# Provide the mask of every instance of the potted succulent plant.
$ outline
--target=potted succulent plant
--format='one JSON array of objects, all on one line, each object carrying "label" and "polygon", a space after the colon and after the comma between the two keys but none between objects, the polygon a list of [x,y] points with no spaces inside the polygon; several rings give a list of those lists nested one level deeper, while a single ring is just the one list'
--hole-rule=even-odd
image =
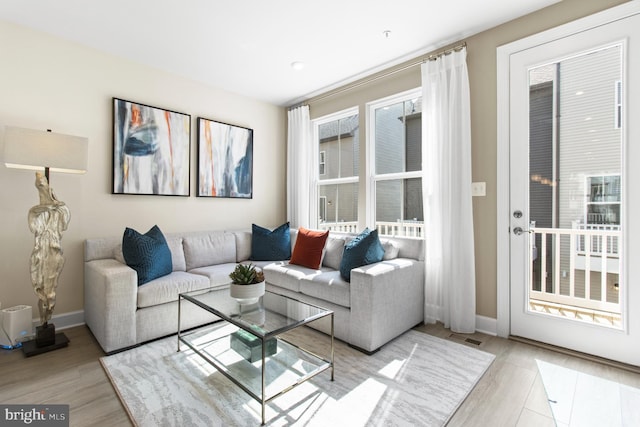
[{"label": "potted succulent plant", "polygon": [[252,264],[238,264],[229,276],[232,281],[230,288],[230,295],[242,304],[249,304],[257,302],[260,297],[265,293],[265,284],[263,272],[259,270]]}]

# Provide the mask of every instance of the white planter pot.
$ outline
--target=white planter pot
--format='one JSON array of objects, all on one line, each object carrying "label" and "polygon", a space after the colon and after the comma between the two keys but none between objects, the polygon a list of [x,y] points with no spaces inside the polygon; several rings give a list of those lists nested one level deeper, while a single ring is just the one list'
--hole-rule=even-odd
[{"label": "white planter pot", "polygon": [[265,293],[265,281],[255,284],[248,285],[232,284],[230,286],[230,296],[237,300],[241,304],[252,304],[258,301],[261,296]]}]

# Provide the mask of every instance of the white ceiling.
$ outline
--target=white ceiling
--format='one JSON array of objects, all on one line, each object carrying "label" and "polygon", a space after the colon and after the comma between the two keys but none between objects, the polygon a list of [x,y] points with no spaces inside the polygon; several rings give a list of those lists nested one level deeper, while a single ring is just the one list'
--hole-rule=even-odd
[{"label": "white ceiling", "polygon": [[[15,1],[0,0],[0,19],[23,25],[220,88],[278,105],[289,105],[369,74],[418,56],[559,1],[553,0],[320,0],[29,0]],[[297,72],[290,66],[293,61],[304,61],[305,68]],[[387,30],[392,32],[387,39],[383,32]]]}]

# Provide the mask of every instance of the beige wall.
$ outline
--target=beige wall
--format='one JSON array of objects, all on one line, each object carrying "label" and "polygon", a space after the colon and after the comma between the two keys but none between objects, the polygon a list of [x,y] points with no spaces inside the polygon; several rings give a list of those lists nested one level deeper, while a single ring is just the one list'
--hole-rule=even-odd
[{"label": "beige wall", "polygon": [[[492,318],[497,317],[496,254],[496,151],[497,147],[496,54],[497,47],[625,2],[624,0],[565,0],[557,4],[466,39],[471,96],[472,152],[473,181],[483,181],[487,183],[487,197],[474,197],[473,207],[474,211],[476,258],[476,282],[477,314]],[[360,136],[362,141],[366,141],[365,103],[420,86],[420,67],[413,67],[366,85],[318,101],[310,100],[311,117],[315,118],[353,106],[360,106]],[[360,194],[364,194],[364,187],[366,172],[362,166],[366,164],[366,144],[361,144],[360,162],[361,166]],[[359,203],[360,218],[364,218],[365,202],[361,197]]]},{"label": "beige wall", "polygon": [[[0,157],[4,149],[3,136],[6,124],[89,137],[89,169],[86,175],[51,174],[52,187],[71,210],[71,223],[62,241],[67,261],[60,279],[55,315],[83,310],[83,240],[90,237],[120,236],[127,225],[145,233],[155,223],[165,232],[246,228],[253,222],[267,226],[282,223],[286,216],[285,160],[286,156],[285,109],[210,87],[15,25],[0,22]],[[112,195],[112,96],[186,113],[191,115],[191,197]],[[254,196],[253,200],[196,198],[196,120],[199,116],[254,129]],[[34,172],[5,168],[0,165],[0,300],[3,308],[26,303],[34,307],[33,315],[37,318],[37,300],[31,287],[29,276],[29,257],[34,243],[26,219],[29,208],[38,203]]]}]

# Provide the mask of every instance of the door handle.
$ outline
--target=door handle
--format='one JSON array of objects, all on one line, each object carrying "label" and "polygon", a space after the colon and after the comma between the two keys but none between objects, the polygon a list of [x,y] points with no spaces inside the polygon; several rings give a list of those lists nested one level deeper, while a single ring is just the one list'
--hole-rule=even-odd
[{"label": "door handle", "polygon": [[525,230],[521,227],[516,227],[513,229],[513,233],[516,235],[520,235],[524,233],[532,233],[532,231],[530,230]]}]

